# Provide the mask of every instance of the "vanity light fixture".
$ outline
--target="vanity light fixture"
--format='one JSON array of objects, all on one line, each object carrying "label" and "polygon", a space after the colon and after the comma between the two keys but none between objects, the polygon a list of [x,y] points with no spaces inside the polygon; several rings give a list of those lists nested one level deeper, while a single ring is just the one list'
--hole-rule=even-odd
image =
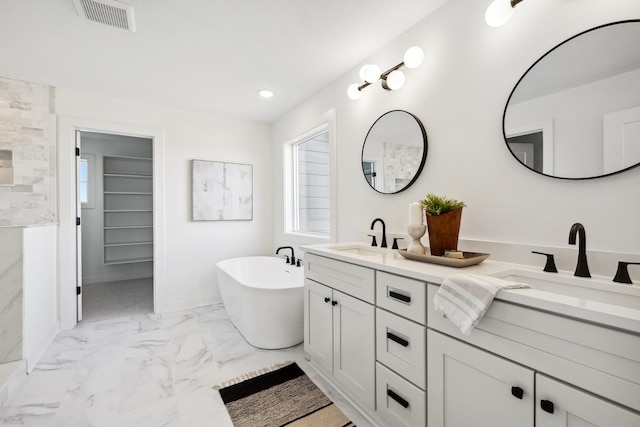
[{"label": "vanity light fixture", "polygon": [[420,47],[411,47],[404,53],[403,62],[381,73],[379,66],[372,64],[365,65],[360,69],[359,76],[363,83],[360,84],[356,83],[350,85],[347,91],[348,97],[353,100],[359,99],[362,94],[363,89],[379,80],[381,81],[381,86],[386,90],[396,90],[401,88],[405,82],[405,74],[399,69],[405,66],[410,69],[416,68],[421,65],[424,59],[424,53]]},{"label": "vanity light fixture", "polygon": [[488,25],[492,27],[500,27],[510,20],[514,12],[515,6],[524,0],[494,0],[487,9],[485,15],[485,20]]}]

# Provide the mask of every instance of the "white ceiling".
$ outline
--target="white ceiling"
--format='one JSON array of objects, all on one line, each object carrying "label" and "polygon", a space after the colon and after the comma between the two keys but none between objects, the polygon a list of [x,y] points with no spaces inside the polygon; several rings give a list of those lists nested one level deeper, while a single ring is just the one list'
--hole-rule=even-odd
[{"label": "white ceiling", "polygon": [[[133,6],[137,32],[133,33],[84,20],[77,15],[72,0],[0,0],[0,76],[48,84],[59,87],[137,100],[184,109],[214,113],[250,120],[271,122],[360,63],[364,59],[421,20],[448,0],[210,0],[123,0]],[[276,96],[266,101],[256,94],[262,87],[276,91]]]}]

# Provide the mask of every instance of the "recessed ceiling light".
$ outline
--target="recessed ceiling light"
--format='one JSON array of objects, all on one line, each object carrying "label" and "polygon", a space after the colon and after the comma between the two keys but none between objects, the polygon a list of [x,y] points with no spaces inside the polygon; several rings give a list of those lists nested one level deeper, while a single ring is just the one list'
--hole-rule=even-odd
[{"label": "recessed ceiling light", "polygon": [[259,95],[264,98],[270,98],[274,96],[274,92],[272,90],[266,89],[262,89],[258,91],[258,93]]}]

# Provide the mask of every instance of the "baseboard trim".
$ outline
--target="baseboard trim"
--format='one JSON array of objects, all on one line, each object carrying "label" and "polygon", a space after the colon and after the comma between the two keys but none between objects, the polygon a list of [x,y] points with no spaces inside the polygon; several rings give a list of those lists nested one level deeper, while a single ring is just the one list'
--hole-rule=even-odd
[{"label": "baseboard trim", "polygon": [[84,277],[82,278],[83,285],[90,285],[109,282],[122,281],[140,279],[151,278],[154,276],[146,273],[144,274],[135,275],[125,274],[119,274],[98,276]]}]

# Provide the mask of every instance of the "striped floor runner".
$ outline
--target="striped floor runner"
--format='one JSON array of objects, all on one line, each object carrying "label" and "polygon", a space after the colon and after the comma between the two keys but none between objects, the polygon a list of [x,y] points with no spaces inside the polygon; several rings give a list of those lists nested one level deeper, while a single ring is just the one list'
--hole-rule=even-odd
[{"label": "striped floor runner", "polygon": [[297,364],[293,363],[281,368],[221,389],[219,391],[235,427],[278,427],[282,426],[297,427],[356,427],[307,376]]}]

